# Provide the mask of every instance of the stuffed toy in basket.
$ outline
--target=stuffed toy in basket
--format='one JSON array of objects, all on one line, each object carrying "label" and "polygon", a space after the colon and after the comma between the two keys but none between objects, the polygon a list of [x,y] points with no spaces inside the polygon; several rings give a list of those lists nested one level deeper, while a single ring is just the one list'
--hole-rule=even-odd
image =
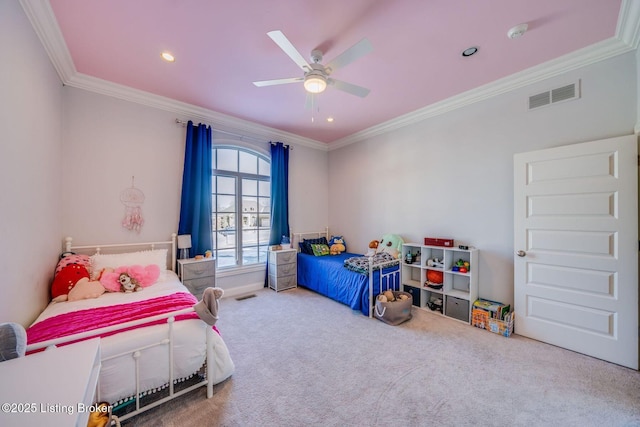
[{"label": "stuffed toy in basket", "polygon": [[383,293],[378,295],[375,302],[374,312],[374,316],[380,320],[390,325],[398,325],[412,318],[411,310],[412,306],[412,296],[410,293],[399,291],[392,291],[388,290]]}]

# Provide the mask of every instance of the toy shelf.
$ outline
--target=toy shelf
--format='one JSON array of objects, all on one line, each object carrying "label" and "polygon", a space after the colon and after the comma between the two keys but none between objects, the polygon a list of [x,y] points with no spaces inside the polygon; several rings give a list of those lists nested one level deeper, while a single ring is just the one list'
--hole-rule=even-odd
[{"label": "toy shelf", "polygon": [[[430,312],[436,313],[468,323],[472,320],[471,311],[473,303],[478,297],[478,266],[479,250],[475,248],[463,249],[456,247],[445,247],[424,245],[417,243],[404,243],[402,251],[402,283],[405,291],[412,293],[415,306]],[[438,279],[441,283],[435,282],[436,286],[441,286],[440,290],[426,285],[430,283],[435,284],[429,279]],[[468,270],[462,272],[456,271],[459,267]],[[407,262],[409,253],[412,262]]]}]

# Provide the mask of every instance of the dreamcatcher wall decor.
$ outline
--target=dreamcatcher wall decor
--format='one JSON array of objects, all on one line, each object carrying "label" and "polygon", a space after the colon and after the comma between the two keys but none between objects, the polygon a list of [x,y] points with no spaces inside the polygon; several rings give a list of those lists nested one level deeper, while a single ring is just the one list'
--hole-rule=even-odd
[{"label": "dreamcatcher wall decor", "polygon": [[122,221],[122,226],[128,230],[140,233],[142,227],[144,223],[141,207],[145,199],[144,193],[134,185],[134,176],[132,176],[132,186],[122,191],[120,195],[120,200],[125,206],[125,215]]}]

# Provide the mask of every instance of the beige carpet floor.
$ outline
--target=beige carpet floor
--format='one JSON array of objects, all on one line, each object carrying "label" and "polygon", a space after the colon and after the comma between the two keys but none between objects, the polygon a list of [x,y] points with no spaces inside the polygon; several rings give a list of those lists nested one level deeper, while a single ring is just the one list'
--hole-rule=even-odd
[{"label": "beige carpet floor", "polygon": [[254,297],[241,300],[227,298],[222,300],[218,325],[237,368],[232,378],[214,387],[214,397],[208,400],[204,389],[197,390],[125,422],[127,426],[520,426],[640,426],[640,372],[522,337],[515,334],[508,338],[414,308],[412,319],[399,326],[390,326],[305,289],[300,288],[277,293],[268,289],[256,292]]}]

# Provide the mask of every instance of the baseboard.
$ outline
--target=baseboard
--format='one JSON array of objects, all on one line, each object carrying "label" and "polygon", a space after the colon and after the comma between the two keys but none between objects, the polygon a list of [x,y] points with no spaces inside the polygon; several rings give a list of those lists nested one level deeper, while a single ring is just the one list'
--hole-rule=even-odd
[{"label": "baseboard", "polygon": [[254,283],[246,285],[234,287],[232,288],[224,289],[224,293],[223,298],[228,298],[232,297],[232,298],[243,295],[258,291],[264,289],[264,282],[260,282],[258,283]]}]

